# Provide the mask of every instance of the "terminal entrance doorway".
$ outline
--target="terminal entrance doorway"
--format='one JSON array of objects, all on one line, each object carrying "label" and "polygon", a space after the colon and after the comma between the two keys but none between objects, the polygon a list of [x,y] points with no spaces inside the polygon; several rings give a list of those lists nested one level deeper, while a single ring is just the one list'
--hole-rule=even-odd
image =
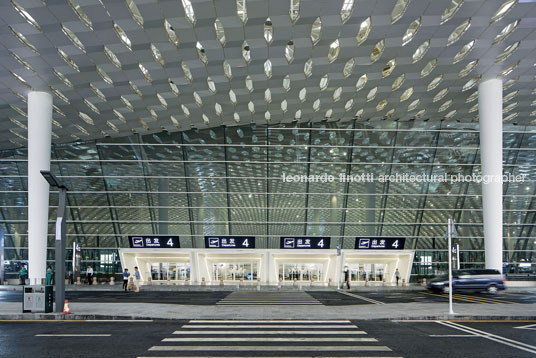
[{"label": "terminal entrance doorway", "polygon": [[350,282],[356,282],[375,281],[382,282],[385,277],[386,279],[386,264],[378,263],[365,263],[361,264],[349,264],[350,276]]},{"label": "terminal entrance doorway", "polygon": [[152,281],[181,281],[190,280],[190,263],[182,263],[160,262],[152,262],[150,268],[151,266],[150,278],[151,276]]},{"label": "terminal entrance doorway", "polygon": [[324,276],[323,264],[319,263],[302,263],[298,264],[284,263],[279,265],[279,276],[284,282],[303,281],[321,281],[324,279],[323,274]]},{"label": "terminal entrance doorway", "polygon": [[257,280],[258,272],[257,263],[248,263],[242,262],[234,263],[225,262],[221,263],[213,263],[212,268],[212,281],[238,281],[245,280],[243,281],[251,280],[249,281]]}]

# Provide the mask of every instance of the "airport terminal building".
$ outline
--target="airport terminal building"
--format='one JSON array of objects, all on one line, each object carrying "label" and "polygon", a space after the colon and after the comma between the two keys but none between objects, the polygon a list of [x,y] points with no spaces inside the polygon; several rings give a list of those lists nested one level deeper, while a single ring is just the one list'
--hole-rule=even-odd
[{"label": "airport terminal building", "polygon": [[380,1],[228,0],[211,2],[182,0],[138,1],[59,0],[11,1],[0,4],[3,24],[0,104],[0,203],[0,253],[3,264],[2,280],[17,284],[21,264],[28,264],[30,283],[44,278],[46,265],[53,265],[58,218],[58,189],[50,186],[39,171],[48,170],[68,189],[66,201],[67,266],[72,268],[73,248],[78,246],[82,273],[91,264],[100,283],[119,277],[124,268],[139,266],[143,281],[167,284],[248,282],[270,285],[303,283],[322,286],[337,285],[346,267],[354,284],[394,284],[397,275],[409,283],[447,272],[447,220],[454,220],[460,268],[489,268],[502,270],[509,279],[534,279],[536,272],[536,100],[535,5],[529,1]]}]

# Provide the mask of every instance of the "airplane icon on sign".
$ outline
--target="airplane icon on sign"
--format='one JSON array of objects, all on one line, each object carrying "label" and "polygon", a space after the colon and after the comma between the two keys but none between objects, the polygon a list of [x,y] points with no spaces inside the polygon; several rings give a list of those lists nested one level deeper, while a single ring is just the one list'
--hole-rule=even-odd
[{"label": "airplane icon on sign", "polygon": [[144,243],[143,238],[139,237],[135,237],[131,240],[133,240],[133,247],[144,247]]},{"label": "airplane icon on sign", "polygon": [[216,239],[210,239],[209,237],[209,247],[219,247],[219,239],[215,238]]},{"label": "airplane icon on sign", "polygon": [[288,238],[284,239],[284,247],[287,248],[294,248],[295,244],[295,239],[293,238]]}]

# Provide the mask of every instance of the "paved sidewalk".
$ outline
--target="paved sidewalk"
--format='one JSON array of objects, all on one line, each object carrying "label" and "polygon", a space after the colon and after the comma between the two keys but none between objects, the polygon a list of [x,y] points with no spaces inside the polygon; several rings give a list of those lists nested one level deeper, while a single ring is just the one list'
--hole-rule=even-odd
[{"label": "paved sidewalk", "polygon": [[366,319],[450,319],[454,318],[469,319],[536,319],[536,304],[512,304],[508,305],[486,304],[454,304],[455,316],[448,315],[448,303],[400,303],[379,305],[369,304],[346,306],[257,306],[253,307],[243,306],[209,306],[137,303],[71,303],[70,307],[73,315],[66,316],[53,314],[21,314],[21,303],[3,302],[0,306],[0,319],[89,319],[93,318],[122,319],[142,318],[159,319]]}]

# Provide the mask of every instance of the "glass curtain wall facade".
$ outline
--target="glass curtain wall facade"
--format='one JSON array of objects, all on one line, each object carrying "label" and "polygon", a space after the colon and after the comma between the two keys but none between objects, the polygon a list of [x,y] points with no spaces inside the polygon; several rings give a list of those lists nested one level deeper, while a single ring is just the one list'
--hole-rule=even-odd
[{"label": "glass curtain wall facade", "polygon": [[[481,173],[478,124],[416,121],[404,122],[382,121],[374,123],[354,120],[346,122],[294,123],[264,126],[248,125],[145,135],[136,134],[126,137],[53,145],[51,170],[68,185],[68,249],[75,240],[82,243],[82,269],[90,264],[103,276],[121,272],[117,248],[128,247],[127,236],[135,234],[171,234],[180,236],[181,247],[204,247],[204,235],[254,235],[257,248],[279,248],[280,235],[330,236],[333,249],[339,243],[346,249],[353,249],[356,236],[398,237],[406,238],[405,248],[416,250],[412,279],[446,270],[447,253],[445,236],[447,219],[452,217],[457,226],[462,268],[484,267],[481,184],[472,181],[440,182],[399,180],[379,181],[381,175],[471,175]],[[504,232],[504,259],[511,274],[535,270],[536,226],[536,132],[532,127],[504,126],[504,174],[525,175],[523,183],[505,183],[503,187]],[[14,275],[20,262],[27,259],[27,148],[1,151],[0,227],[5,238],[5,265],[8,277]],[[48,259],[53,260],[57,192],[51,191],[49,216]],[[335,176],[333,182],[284,181],[282,176],[325,175]],[[355,181],[341,180],[340,175],[358,177]]]}]

